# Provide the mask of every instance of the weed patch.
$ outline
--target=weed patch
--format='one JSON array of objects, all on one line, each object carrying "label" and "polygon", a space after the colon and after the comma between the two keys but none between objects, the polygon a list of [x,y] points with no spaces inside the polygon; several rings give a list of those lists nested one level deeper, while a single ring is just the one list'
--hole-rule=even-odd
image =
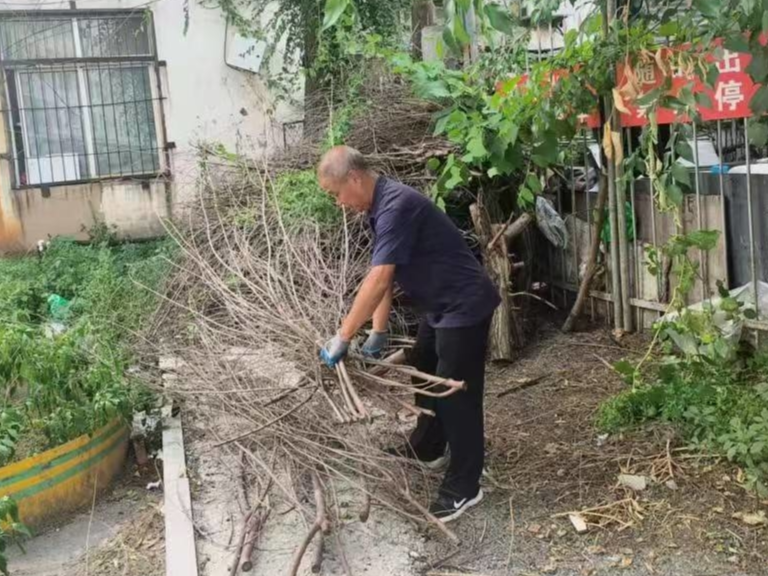
[{"label": "weed patch", "polygon": [[0,466],[91,432],[116,417],[127,417],[149,397],[146,390],[129,375],[131,338],[154,309],[156,300],[151,290],[161,284],[173,254],[172,245],[166,241],[139,244],[111,245],[105,242],[86,247],[67,240],[54,240],[44,253],[35,257],[0,261]]}]

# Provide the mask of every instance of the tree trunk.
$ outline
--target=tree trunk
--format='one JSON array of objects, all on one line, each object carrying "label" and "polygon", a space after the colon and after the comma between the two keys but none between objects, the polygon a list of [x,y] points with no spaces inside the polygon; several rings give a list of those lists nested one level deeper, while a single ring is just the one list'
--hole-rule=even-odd
[{"label": "tree trunk", "polygon": [[605,206],[608,194],[608,187],[605,177],[601,177],[600,182],[600,188],[595,209],[597,214],[595,218],[595,226],[592,231],[592,235],[587,267],[581,283],[577,299],[562,328],[562,332],[571,332],[576,321],[589,295],[591,285],[597,266],[597,258],[599,251],[600,241],[600,234],[604,223],[605,215]]},{"label": "tree trunk", "polygon": [[492,237],[492,227],[485,211],[477,204],[471,204],[470,211],[474,225],[482,247],[483,258],[491,279],[498,288],[501,299],[501,304],[496,310],[492,320],[490,338],[490,344],[491,360],[496,361],[512,361],[515,356],[514,349],[522,347],[523,342],[523,335],[512,306],[510,285],[511,267],[508,256],[505,242],[497,242],[493,250],[489,251],[487,247]]},{"label": "tree trunk", "polygon": [[304,136],[314,137],[322,130],[328,117],[328,106],[325,102],[321,102],[322,86],[315,75],[311,73],[317,56],[320,29],[322,24],[323,11],[321,3],[311,0],[302,2],[301,13],[303,36],[301,61],[305,74],[304,105],[305,109],[304,130]]},{"label": "tree trunk", "polygon": [[411,12],[412,14],[412,37],[411,35],[412,47],[411,52],[414,60],[422,60],[423,56],[423,29],[435,23],[435,8],[432,0],[413,0]]}]

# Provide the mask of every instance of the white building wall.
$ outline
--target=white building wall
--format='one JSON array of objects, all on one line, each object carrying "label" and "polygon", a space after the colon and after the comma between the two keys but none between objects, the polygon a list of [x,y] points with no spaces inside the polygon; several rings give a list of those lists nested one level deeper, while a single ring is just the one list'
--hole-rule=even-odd
[{"label": "white building wall", "polygon": [[[222,10],[205,7],[195,0],[156,0],[77,0],[77,10],[149,8],[153,14],[158,58],[167,64],[160,70],[164,97],[163,112],[167,141],[176,145],[169,153],[172,180],[169,186],[151,186],[147,194],[165,194],[165,199],[152,198],[131,202],[136,195],[128,192],[137,186],[133,183],[112,182],[94,197],[91,184],[85,185],[82,197],[99,198],[99,205],[86,212],[79,208],[71,211],[71,219],[55,186],[44,196],[37,190],[11,191],[7,165],[0,170],[0,252],[32,247],[47,229],[38,214],[29,214],[30,206],[44,205],[49,198],[57,199],[57,222],[49,228],[52,232],[81,236],[82,225],[89,226],[94,217],[119,225],[124,236],[137,237],[162,233],[161,219],[174,215],[189,200],[194,198],[194,185],[197,175],[197,144],[204,142],[220,143],[228,150],[259,157],[281,146],[283,141],[282,123],[301,119],[301,111],[285,104],[276,104],[268,89],[264,72],[258,74],[228,66],[225,57],[225,36],[232,43],[236,30],[227,27]],[[68,10],[70,2],[18,0],[0,0],[0,10]],[[270,68],[278,71],[282,65],[281,58],[275,57]],[[4,131],[0,138],[0,148],[8,149]],[[67,186],[67,195],[76,195],[75,186]],[[185,35],[185,10],[188,10],[189,26]],[[24,221],[34,221],[35,225],[25,230]],[[300,101],[301,94],[293,96]]]}]

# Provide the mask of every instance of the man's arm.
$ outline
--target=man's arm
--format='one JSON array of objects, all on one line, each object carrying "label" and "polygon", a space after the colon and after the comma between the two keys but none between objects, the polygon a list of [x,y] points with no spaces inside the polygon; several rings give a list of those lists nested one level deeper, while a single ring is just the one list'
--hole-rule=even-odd
[{"label": "man's arm", "polygon": [[378,332],[385,332],[387,331],[393,295],[393,287],[391,282],[389,287],[373,314],[372,321],[373,326],[373,331]]},{"label": "man's arm", "polygon": [[[378,317],[379,307],[383,308],[385,297],[391,290],[394,277],[395,265],[387,264],[372,267],[362,284],[349,313],[344,320],[339,331],[339,336],[345,341],[349,342],[363,325],[377,312]],[[389,310],[389,303],[387,303],[387,317]]]}]

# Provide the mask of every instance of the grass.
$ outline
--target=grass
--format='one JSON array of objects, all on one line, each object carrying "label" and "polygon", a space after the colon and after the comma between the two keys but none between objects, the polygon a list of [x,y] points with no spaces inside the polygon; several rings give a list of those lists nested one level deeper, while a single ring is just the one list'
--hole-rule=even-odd
[{"label": "grass", "polygon": [[598,413],[597,424],[603,431],[612,432],[640,425],[651,420],[661,420],[673,424],[690,443],[706,451],[723,455],[745,470],[747,479],[747,487],[763,495],[768,494],[768,379],[765,374],[768,367],[768,353],[759,353],[750,357],[743,357],[734,362],[714,362],[703,359],[669,356],[642,382],[603,403]]},{"label": "grass", "polygon": [[134,410],[146,404],[151,397],[144,387],[129,375],[131,339],[154,309],[156,302],[152,292],[141,287],[157,287],[162,283],[173,255],[172,244],[166,240],[139,244],[111,245],[106,241],[86,246],[58,238],[41,256],[0,260],[0,466],[91,432],[117,416],[128,418]]},{"label": "grass", "polygon": [[275,188],[280,209],[285,220],[289,223],[311,222],[322,226],[339,224],[341,220],[341,211],[337,208],[333,199],[319,187],[314,170],[285,172],[275,180]]}]

